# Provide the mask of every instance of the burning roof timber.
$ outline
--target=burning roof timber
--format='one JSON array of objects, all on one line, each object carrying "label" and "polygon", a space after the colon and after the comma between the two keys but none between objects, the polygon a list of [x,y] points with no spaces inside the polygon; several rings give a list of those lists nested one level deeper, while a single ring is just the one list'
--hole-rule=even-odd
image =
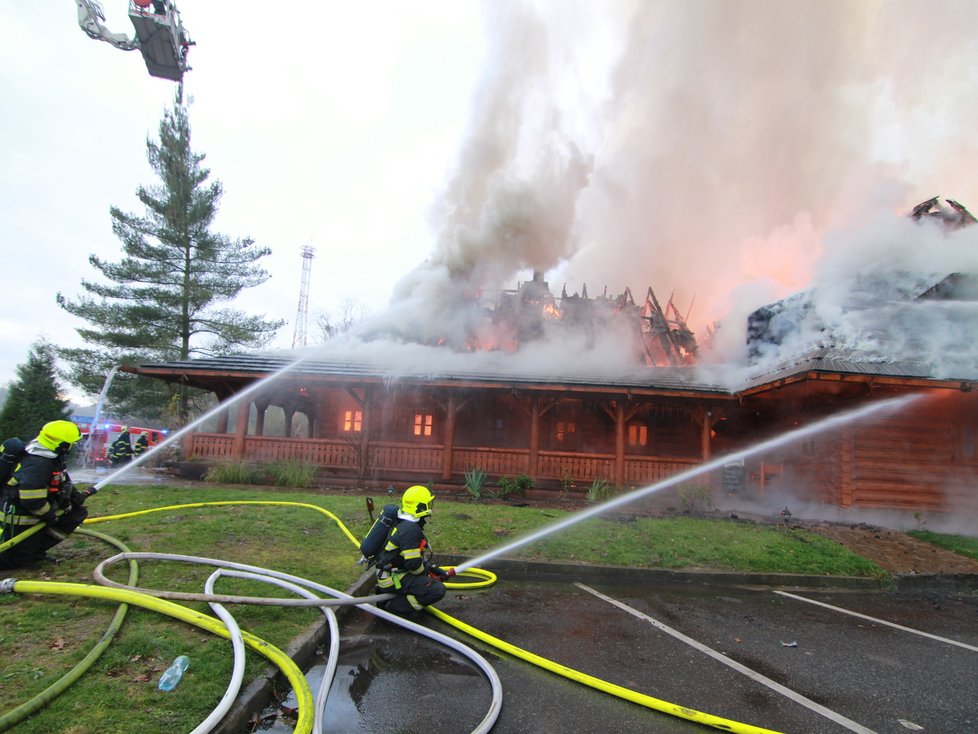
[{"label": "burning roof timber", "polygon": [[[978,378],[978,354],[973,337],[974,324],[978,322],[978,273],[937,271],[927,272],[914,271],[886,262],[877,262],[872,268],[854,272],[840,282],[819,285],[753,311],[747,319],[747,340],[749,359],[753,365],[777,370],[789,362],[799,363],[810,357],[862,364],[866,369],[885,364],[916,376],[970,379]],[[936,197],[914,207],[908,218],[920,224],[936,221],[946,236],[977,222],[963,205],[947,198],[945,207]]]},{"label": "burning roof timber", "polygon": [[[540,272],[534,271],[532,279],[519,284],[516,289],[500,291],[491,295],[480,292],[467,295],[458,308],[466,314],[465,338],[455,340],[446,336],[424,343],[451,347],[459,351],[492,351],[515,352],[533,343],[561,341],[573,336],[582,338],[586,348],[594,348],[598,335],[613,334],[619,346],[633,355],[635,364],[656,367],[692,365],[696,360],[698,348],[694,334],[670,297],[664,309],[650,286],[640,306],[627,286],[621,294],[609,296],[606,287],[603,295],[590,298],[585,284],[580,293],[568,294],[565,284],[558,300]],[[371,338],[388,335],[376,332]]]}]

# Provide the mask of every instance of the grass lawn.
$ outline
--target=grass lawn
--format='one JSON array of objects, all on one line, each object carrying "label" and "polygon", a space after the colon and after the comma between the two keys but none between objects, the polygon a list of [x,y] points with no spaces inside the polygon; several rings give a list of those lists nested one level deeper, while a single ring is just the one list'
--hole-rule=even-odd
[{"label": "grass lawn", "polygon": [[[228,641],[169,617],[134,607],[110,647],[83,679],[43,709],[17,725],[15,731],[30,734],[190,731],[217,703],[230,676],[232,660]],[[882,569],[824,538],[801,530],[729,520],[688,518],[593,519],[515,551],[514,557],[643,567],[886,577]],[[326,514],[302,506],[229,505],[180,508],[85,525],[125,543],[131,550],[198,555],[272,568],[344,590],[362,574],[355,545]],[[5,659],[0,678],[0,716],[56,681],[96,644],[118,608],[114,603],[69,596],[0,595],[0,645]],[[370,526],[362,497],[253,487],[109,486],[89,501],[91,519],[188,503],[254,501],[310,504],[332,512],[359,539]],[[505,505],[438,501],[427,533],[436,552],[474,557],[567,516],[567,511]],[[75,534],[50,553],[59,561],[7,574],[22,579],[91,583],[93,567],[118,550],[95,538]],[[231,609],[243,629],[283,649],[297,634],[322,615],[318,610],[238,605]],[[200,593],[212,567],[172,563],[141,562],[139,586]],[[180,654],[188,654],[192,662],[179,687],[169,694],[156,690],[160,673]],[[289,596],[279,588],[237,579],[221,579],[218,593],[264,596]],[[264,658],[250,652],[246,681],[254,678],[268,665]],[[107,575],[124,582],[129,569],[117,563]],[[197,611],[212,614],[205,603],[185,603]]]}]

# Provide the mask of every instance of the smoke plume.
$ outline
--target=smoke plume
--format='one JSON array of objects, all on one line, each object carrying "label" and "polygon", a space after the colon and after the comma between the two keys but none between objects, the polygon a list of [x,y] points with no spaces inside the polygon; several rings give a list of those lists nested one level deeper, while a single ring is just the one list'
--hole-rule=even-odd
[{"label": "smoke plume", "polygon": [[[531,270],[544,271],[558,294],[561,288],[643,292],[647,286],[675,299],[702,343],[717,323],[711,362],[743,361],[746,317],[755,307],[815,287],[814,307],[845,343],[880,340],[872,325],[845,322],[861,292],[893,303],[901,288],[869,287],[856,274],[883,260],[889,272],[940,275],[946,268],[930,256],[940,236],[902,218],[913,205],[939,193],[978,207],[978,185],[965,162],[973,158],[970,123],[975,118],[978,45],[974,41],[972,4],[960,1],[933,6],[909,0],[759,0],[741,4],[712,0],[621,0],[604,3],[555,1],[486,3],[490,57],[456,170],[430,214],[436,242],[430,257],[398,284],[390,311],[373,322],[372,330],[428,343],[470,330],[473,313],[460,305],[473,295],[511,286]],[[948,342],[921,345],[911,334],[933,329],[933,315],[902,310],[877,312],[883,324],[898,318],[909,341],[879,342],[880,348],[940,351]],[[949,259],[948,267],[969,265],[963,256]],[[955,324],[971,317],[966,313],[950,317]]]}]

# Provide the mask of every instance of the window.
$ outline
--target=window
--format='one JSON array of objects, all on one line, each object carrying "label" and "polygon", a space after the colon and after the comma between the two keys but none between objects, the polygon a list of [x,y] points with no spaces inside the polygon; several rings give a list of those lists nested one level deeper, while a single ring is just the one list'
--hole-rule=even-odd
[{"label": "window", "polygon": [[556,424],[556,433],[555,435],[556,441],[561,443],[568,442],[572,439],[575,432],[575,424],[572,422],[558,421]]},{"label": "window", "polygon": [[356,410],[348,410],[344,412],[343,424],[342,428],[343,432],[362,432],[362,411]]},{"label": "window", "polygon": [[648,430],[646,425],[642,424],[630,424],[628,427],[628,442],[629,446],[646,446],[648,438]]},{"label": "window", "polygon": [[414,414],[414,435],[417,436],[429,437],[432,435],[433,421],[433,415],[429,414]]}]

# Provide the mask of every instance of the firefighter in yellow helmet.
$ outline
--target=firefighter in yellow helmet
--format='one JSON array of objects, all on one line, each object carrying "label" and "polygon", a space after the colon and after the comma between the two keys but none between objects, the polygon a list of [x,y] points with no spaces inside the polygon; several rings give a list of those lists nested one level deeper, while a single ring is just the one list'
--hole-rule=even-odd
[{"label": "firefighter in yellow helmet", "polygon": [[432,513],[433,493],[426,487],[417,484],[404,491],[396,522],[391,529],[385,546],[378,559],[377,584],[379,592],[388,592],[398,594],[395,598],[377,605],[387,611],[403,616],[440,601],[446,593],[444,582],[454,574],[430,562],[432,553],[424,532],[424,525]]},{"label": "firefighter in yellow helmet", "polygon": [[[19,543],[0,553],[0,569],[17,568],[44,559],[48,550],[59,543],[79,526],[88,515],[83,501],[94,492],[94,487],[82,492],[75,488],[65,469],[66,459],[72,447],[81,437],[78,426],[66,420],[57,420],[45,424],[36,438],[21,449],[18,462],[3,489],[3,527],[0,542],[5,542],[42,522],[46,527]],[[4,441],[5,448],[12,441]]]}]

